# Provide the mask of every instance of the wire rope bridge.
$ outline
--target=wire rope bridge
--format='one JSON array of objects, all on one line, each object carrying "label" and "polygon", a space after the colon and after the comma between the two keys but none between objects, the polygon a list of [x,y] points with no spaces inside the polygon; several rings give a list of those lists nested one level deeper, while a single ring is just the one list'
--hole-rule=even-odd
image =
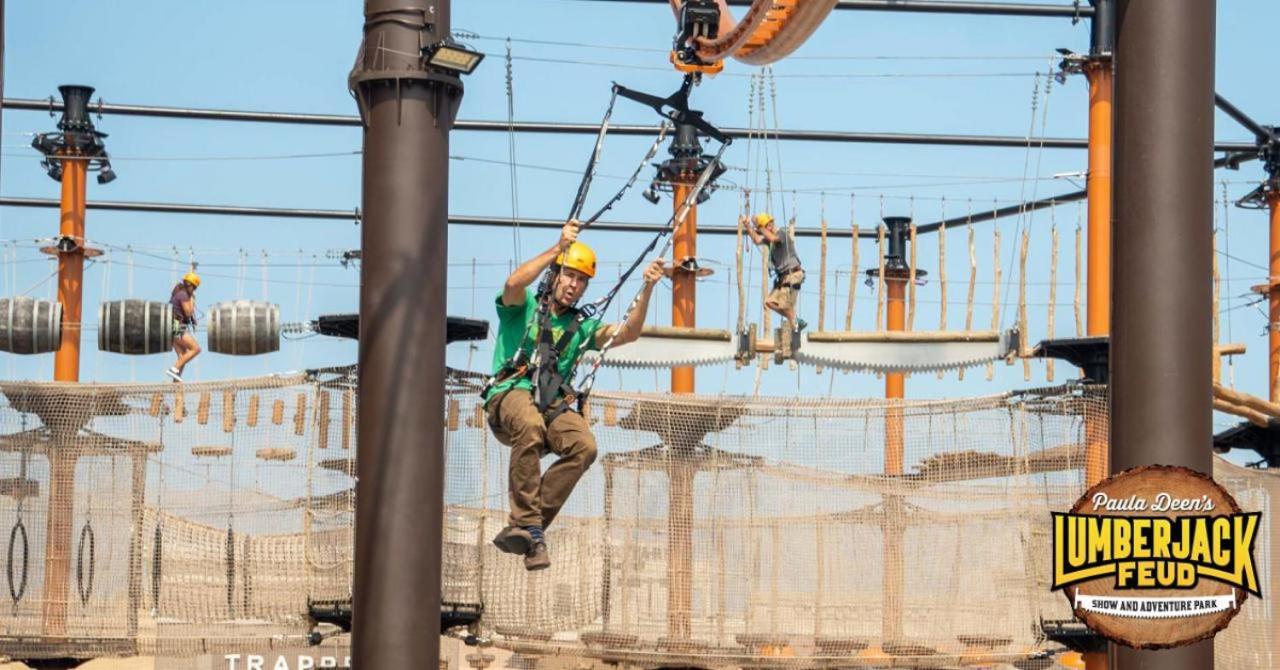
[{"label": "wire rope bridge", "polygon": [[[476,375],[453,372],[446,403],[447,473],[443,590],[464,636],[511,651],[531,664],[557,656],[649,667],[927,667],[1040,662],[1061,648],[1046,631],[1071,616],[1066,599],[1049,591],[1049,510],[1064,508],[1083,491],[1085,443],[1106,437],[1106,387],[1080,384],[949,401],[827,400],[596,392],[587,410],[603,452],[549,533],[560,559],[545,573],[528,573],[496,552],[487,539],[505,523],[506,450],[490,437],[475,391]],[[0,385],[0,552],[5,613],[0,654],[28,659],[140,654],[185,658],[239,645],[346,645],[341,629],[316,625],[349,607],[353,554],[356,394],[353,370],[347,368],[212,383],[164,384],[77,384],[6,382]],[[1219,668],[1265,668],[1276,653],[1270,604],[1251,598],[1216,645]],[[1246,510],[1275,510],[1280,477],[1218,461],[1214,473]],[[72,588],[65,603],[46,599],[50,567],[67,566]],[[45,546],[56,520],[76,537],[69,556],[48,556]],[[884,475],[884,443],[900,441],[907,466],[902,475]],[[55,452],[75,458],[69,482],[51,476],[48,458]],[[65,510],[48,509],[50,488],[73,487]],[[64,611],[63,629],[53,634],[46,628],[50,607]],[[1274,585],[1278,565],[1271,559],[1262,575],[1264,591]],[[425,630],[436,613],[422,612]]]}]

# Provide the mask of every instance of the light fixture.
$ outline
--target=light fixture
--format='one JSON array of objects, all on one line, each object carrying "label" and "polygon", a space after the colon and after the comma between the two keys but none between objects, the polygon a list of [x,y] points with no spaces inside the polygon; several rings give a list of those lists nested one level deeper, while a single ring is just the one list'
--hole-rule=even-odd
[{"label": "light fixture", "polygon": [[654,205],[658,204],[660,199],[652,183],[649,187],[644,190],[642,194],[644,198]]},{"label": "light fixture", "polygon": [[107,184],[115,180],[117,176],[111,168],[109,164],[104,164],[97,176],[97,182],[101,185]]},{"label": "light fixture", "polygon": [[423,48],[429,65],[465,75],[470,75],[484,58],[483,53],[464,47],[451,41],[447,41]]},{"label": "light fixture", "polygon": [[700,205],[706,202],[710,199],[711,195],[711,191],[710,187],[705,187],[699,191],[696,197],[696,204]]}]

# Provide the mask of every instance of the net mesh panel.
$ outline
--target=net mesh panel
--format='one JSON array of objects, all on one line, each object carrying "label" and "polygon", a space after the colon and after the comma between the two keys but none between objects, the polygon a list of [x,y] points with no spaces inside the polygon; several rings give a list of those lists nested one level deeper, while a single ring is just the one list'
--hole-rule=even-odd
[{"label": "net mesh panel", "polygon": [[[951,401],[912,402],[596,394],[588,412],[601,452],[548,532],[553,567],[535,574],[488,542],[506,523],[508,449],[492,438],[470,384],[452,384],[447,405],[444,601],[484,606],[483,632],[523,663],[551,656],[655,665],[735,666],[948,665],[1021,662],[1060,648],[1041,633],[1040,621],[1071,619],[1066,599],[1049,590],[1049,511],[1066,509],[1082,491],[1086,425],[1106,426],[1105,389],[1068,387]],[[178,386],[4,383],[0,405],[0,541],[6,544],[0,590],[0,656],[151,654],[180,657],[300,643],[309,629],[308,602],[348,602],[353,565],[355,398],[350,369],[313,376],[280,376]],[[1215,646],[1219,669],[1276,667],[1276,603],[1252,597]],[[1216,461],[1215,475],[1247,509],[1273,514],[1280,476]],[[1259,536],[1256,552],[1264,595],[1271,595],[1276,573],[1275,523],[1270,521]],[[886,476],[886,452],[901,448],[904,475]]]}]

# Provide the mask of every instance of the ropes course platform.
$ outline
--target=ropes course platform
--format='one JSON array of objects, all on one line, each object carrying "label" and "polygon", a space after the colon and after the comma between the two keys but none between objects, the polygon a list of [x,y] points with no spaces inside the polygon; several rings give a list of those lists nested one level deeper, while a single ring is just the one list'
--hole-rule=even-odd
[{"label": "ropes course platform", "polygon": [[[553,567],[534,574],[488,542],[505,523],[506,451],[477,420],[479,380],[472,373],[450,372],[446,413],[447,477],[443,556],[444,623],[483,645],[515,652],[532,668],[564,658],[647,667],[757,668],[954,667],[1034,663],[1069,646],[1044,625],[1071,618],[1067,601],[1049,590],[1048,511],[1068,506],[1083,490],[1085,423],[1106,421],[1106,387],[1074,385],[956,400],[909,401],[596,393],[587,410],[602,453],[548,532]],[[162,651],[171,656],[193,656],[239,645],[346,645],[354,551],[355,392],[353,369],[335,368],[311,373],[184,385],[4,383],[0,413],[0,535],[10,611],[0,653],[13,658],[68,658]],[[71,537],[66,628],[59,634],[46,630],[49,449],[75,457],[73,507],[64,511]],[[1246,668],[1273,643],[1270,608],[1252,599],[1217,643],[1219,668]],[[1214,474],[1247,510],[1268,509],[1280,495],[1280,477],[1218,461]],[[889,426],[900,426],[905,474],[883,475],[883,444]],[[901,567],[886,564],[886,534],[902,537]],[[690,586],[688,601],[670,600],[673,575]],[[901,591],[887,592],[882,573],[902,569]],[[272,460],[259,451],[293,450],[292,460]],[[1264,590],[1276,577],[1270,569],[1262,575]]]}]

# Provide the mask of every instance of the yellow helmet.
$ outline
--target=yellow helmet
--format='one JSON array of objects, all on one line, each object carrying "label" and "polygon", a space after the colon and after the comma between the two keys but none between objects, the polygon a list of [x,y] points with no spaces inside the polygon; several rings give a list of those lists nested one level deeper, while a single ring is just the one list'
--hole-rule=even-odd
[{"label": "yellow helmet", "polygon": [[195,272],[189,272],[184,275],[182,279],[184,283],[189,283],[193,286],[198,288],[201,282],[200,278]]},{"label": "yellow helmet", "polygon": [[755,215],[754,219],[755,223],[758,227],[765,228],[772,227],[774,224],[774,217],[767,213],[762,212]]},{"label": "yellow helmet", "polygon": [[595,277],[597,264],[595,252],[584,243],[575,241],[564,251],[557,256],[555,262],[563,267],[572,268],[581,272],[591,278]]}]

